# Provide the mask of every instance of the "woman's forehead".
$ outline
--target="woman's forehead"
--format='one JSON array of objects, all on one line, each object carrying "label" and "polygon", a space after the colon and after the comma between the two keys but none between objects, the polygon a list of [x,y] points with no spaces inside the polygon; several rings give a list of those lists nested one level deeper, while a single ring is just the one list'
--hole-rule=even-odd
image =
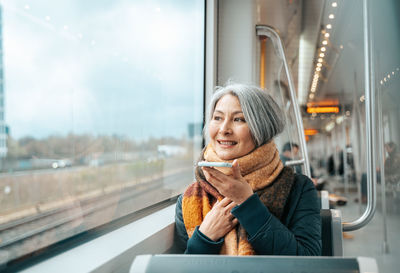
[{"label": "woman's forehead", "polygon": [[233,109],[231,110],[236,111],[240,110],[241,112],[241,106],[239,101],[237,97],[231,94],[227,94],[223,96],[217,101],[214,111],[216,111],[222,109]]}]

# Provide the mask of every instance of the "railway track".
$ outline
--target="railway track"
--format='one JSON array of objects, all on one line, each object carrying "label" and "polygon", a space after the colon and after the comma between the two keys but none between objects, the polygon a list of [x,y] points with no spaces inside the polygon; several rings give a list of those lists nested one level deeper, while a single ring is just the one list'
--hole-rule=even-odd
[{"label": "railway track", "polygon": [[[159,191],[165,188],[165,186],[170,187],[176,184],[184,185],[190,181],[192,170],[188,169],[165,176],[157,178],[147,182],[108,192],[104,192],[100,195],[68,203],[63,206],[53,210],[10,222],[0,225],[0,250],[7,252],[7,256],[18,257],[30,252],[32,243],[35,242],[35,249],[41,248],[66,238],[74,235],[71,232],[76,234],[103,224],[148,206],[144,200],[156,202]],[[104,216],[105,212],[111,208],[114,208],[113,219]],[[46,233],[57,234],[56,239],[51,236],[46,236]],[[28,244],[28,248],[23,246]],[[37,244],[41,244],[39,248]]]}]

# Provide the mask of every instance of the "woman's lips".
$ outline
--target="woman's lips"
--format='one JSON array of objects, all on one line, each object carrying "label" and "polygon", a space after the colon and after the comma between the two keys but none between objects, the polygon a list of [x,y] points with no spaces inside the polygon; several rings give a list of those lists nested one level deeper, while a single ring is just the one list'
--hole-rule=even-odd
[{"label": "woman's lips", "polygon": [[220,144],[222,146],[226,147],[230,147],[236,145],[237,143],[236,141],[224,140],[217,140],[218,144]]}]

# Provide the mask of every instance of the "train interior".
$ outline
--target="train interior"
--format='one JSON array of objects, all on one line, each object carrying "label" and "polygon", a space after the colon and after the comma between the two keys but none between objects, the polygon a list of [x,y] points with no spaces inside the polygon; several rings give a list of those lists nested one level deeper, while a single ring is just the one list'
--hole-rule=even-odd
[{"label": "train interior", "polygon": [[[0,8],[0,271],[17,272],[240,272],[396,272],[400,266],[400,165],[400,107],[400,30],[400,2],[393,0],[217,0],[163,1],[117,0],[112,2],[1,0]],[[206,109],[215,88],[228,82],[240,82],[259,86],[272,95],[284,113],[287,125],[275,141],[281,154],[286,143],[290,144],[288,167],[292,165],[311,178],[320,194],[323,224],[323,257],[246,257],[181,255],[175,246],[175,203],[177,198],[194,179],[194,167],[207,138],[203,136],[203,126],[209,117]]]}]

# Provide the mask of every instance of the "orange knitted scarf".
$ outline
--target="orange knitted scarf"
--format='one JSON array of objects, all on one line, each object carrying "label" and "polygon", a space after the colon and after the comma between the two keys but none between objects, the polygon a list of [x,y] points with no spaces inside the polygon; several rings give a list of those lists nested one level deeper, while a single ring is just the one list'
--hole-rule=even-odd
[{"label": "orange knitted scarf", "polygon": [[[279,157],[279,153],[273,140],[259,147],[250,153],[238,159],[240,170],[242,175],[258,195],[265,206],[279,219],[281,218],[287,198],[290,192],[294,179],[294,174],[291,168],[284,167]],[[210,211],[217,200],[221,200],[223,197],[211,184],[207,182],[199,166],[195,171],[196,181],[188,187],[183,196],[182,205],[182,211],[184,223],[189,237],[191,237],[196,227],[201,224],[206,214]],[[252,255],[256,254],[247,239],[247,234],[243,227],[239,224],[236,228],[226,234],[224,238],[224,243],[221,250],[221,254],[234,255]],[[221,162],[221,161],[213,150],[209,144],[203,151],[200,160],[214,161]],[[232,170],[229,168],[216,168],[227,175],[231,175]],[[232,162],[233,160],[227,161]]]}]

